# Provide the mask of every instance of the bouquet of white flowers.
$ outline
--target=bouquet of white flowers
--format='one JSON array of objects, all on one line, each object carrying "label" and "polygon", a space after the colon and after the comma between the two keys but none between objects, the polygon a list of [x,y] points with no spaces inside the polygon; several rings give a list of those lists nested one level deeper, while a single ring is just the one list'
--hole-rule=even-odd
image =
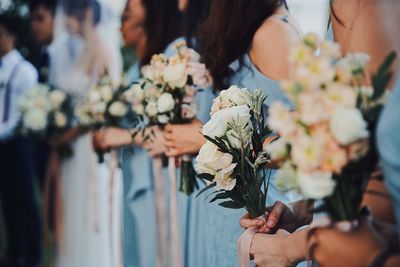
[{"label": "bouquet of white flowers", "polygon": [[[143,116],[149,125],[157,125],[162,126],[168,123],[179,124],[188,123],[197,116],[197,112],[196,91],[211,87],[211,77],[204,64],[200,63],[200,55],[192,49],[187,47],[185,41],[176,45],[177,54],[169,58],[162,54],[158,54],[153,56],[150,64],[143,67],[142,70],[143,79],[131,94],[136,97],[134,103],[134,110]],[[190,195],[197,186],[196,179],[190,156],[183,156],[181,159],[181,176],[180,191]],[[140,94],[139,87],[143,88]]]},{"label": "bouquet of white flowers", "polygon": [[271,144],[268,150],[273,161],[281,162],[281,167],[277,175],[277,181],[283,190],[296,190],[307,198],[314,199],[323,199],[323,208],[334,221],[358,219],[360,205],[366,184],[377,164],[377,158],[374,149],[374,136],[377,117],[384,102],[386,88],[391,74],[389,70],[395,56],[391,53],[377,73],[372,77],[373,87],[362,87],[361,82],[366,76],[364,69],[369,59],[368,55],[361,53],[349,54],[342,58],[338,44],[320,40],[315,34],[308,34],[290,53],[291,77],[281,85],[294,104],[296,110],[290,110],[278,101],[270,107],[268,121],[270,128],[280,136],[279,140]]},{"label": "bouquet of white flowers", "polygon": [[222,91],[212,104],[211,120],[204,125],[202,132],[208,141],[203,145],[195,161],[195,169],[199,177],[208,181],[209,185],[199,192],[200,194],[211,188],[215,188],[217,192],[210,202],[224,200],[218,205],[228,208],[244,208],[249,212],[251,219],[264,215],[266,210],[265,206],[269,182],[267,171],[264,167],[268,160],[267,154],[263,150],[263,144],[265,140],[271,133],[265,124],[263,103],[266,97],[261,91],[250,92],[246,89],[242,89],[232,85],[229,89]]},{"label": "bouquet of white flowers", "polygon": [[[75,110],[75,115],[77,119],[79,126],[84,129],[99,129],[102,127],[111,127],[111,126],[123,128],[134,128],[138,122],[138,117],[136,113],[133,109],[133,106],[126,94],[133,87],[129,85],[121,85],[115,90],[110,80],[107,76],[101,79],[98,84],[90,89],[87,94],[84,102],[77,106]],[[101,152],[98,152],[99,162],[103,162],[103,157]]]},{"label": "bouquet of white flowers", "polygon": [[64,131],[71,126],[72,118],[72,111],[70,97],[63,91],[56,89],[51,90],[47,85],[39,84],[30,90],[20,99],[18,103],[21,114],[21,122],[20,129],[23,134],[33,134],[45,137],[51,137]]}]

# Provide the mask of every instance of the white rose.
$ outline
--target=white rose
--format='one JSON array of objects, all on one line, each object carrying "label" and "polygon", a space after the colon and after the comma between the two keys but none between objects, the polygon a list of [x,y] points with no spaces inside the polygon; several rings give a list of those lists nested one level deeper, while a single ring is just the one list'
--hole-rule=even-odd
[{"label": "white rose", "polygon": [[164,93],[158,98],[157,102],[158,112],[161,113],[172,111],[175,106],[175,100],[174,100],[172,95],[168,93]]},{"label": "white rose", "polygon": [[214,113],[210,120],[203,127],[202,132],[203,134],[212,138],[221,137],[225,135],[227,131],[228,122],[238,119],[245,120],[249,120],[251,116],[250,115],[250,108],[245,105],[237,106],[224,109]]},{"label": "white rose", "polygon": [[220,95],[222,102],[230,102],[238,106],[241,105],[250,105],[251,103],[251,96],[247,88],[240,88],[235,85],[231,85],[228,89],[220,91]]},{"label": "white rose", "polygon": [[57,111],[56,113],[55,111],[54,118],[56,127],[61,128],[65,127],[67,124],[67,118],[65,114],[61,112]]},{"label": "white rose", "polygon": [[99,89],[101,96],[103,100],[103,101],[108,102],[112,100],[113,96],[113,89],[109,86],[101,86]]},{"label": "white rose", "polygon": [[107,105],[105,102],[97,102],[93,107],[93,113],[104,113],[106,111]]},{"label": "white rose", "polygon": [[340,107],[335,110],[331,117],[330,122],[330,129],[335,139],[342,145],[348,145],[358,140],[366,138],[370,135],[367,130],[367,124],[364,120],[361,113],[357,108],[345,107]]},{"label": "white rose", "polygon": [[148,116],[151,117],[155,117],[158,113],[157,106],[157,102],[152,101],[148,103],[147,104],[145,108],[145,111]]},{"label": "white rose", "polygon": [[158,115],[157,118],[158,122],[162,124],[167,124],[170,120],[170,119],[167,115],[163,114],[164,115]]},{"label": "white rose", "polygon": [[215,175],[218,170],[229,167],[232,163],[233,158],[232,155],[219,151],[217,146],[208,140],[201,148],[198,155],[195,160],[194,168],[198,174],[206,173],[211,175]]},{"label": "white rose", "polygon": [[97,102],[101,100],[101,95],[99,91],[95,88],[94,88],[90,90],[88,94],[88,98],[90,102]]},{"label": "white rose", "polygon": [[137,104],[139,105],[134,105],[133,104],[132,109],[136,114],[140,115],[143,115],[144,113],[144,106],[141,104]]},{"label": "white rose", "polygon": [[269,154],[272,160],[276,160],[285,159],[288,155],[287,143],[284,138],[281,137],[275,141],[271,142],[266,148],[266,150]]},{"label": "white rose", "polygon": [[215,177],[213,181],[216,182],[216,190],[223,190],[230,191],[235,187],[236,183],[236,179],[232,178],[232,175],[237,163],[232,164],[226,168],[224,168],[216,173]]},{"label": "white rose", "polygon": [[23,119],[23,123],[24,127],[30,130],[37,131],[41,131],[45,129],[47,125],[47,113],[42,110],[38,109],[32,109],[32,110],[24,115]]},{"label": "white rose", "polygon": [[332,174],[328,172],[316,172],[308,173],[299,171],[297,174],[297,181],[301,192],[305,197],[315,199],[321,199],[328,196],[332,195],[335,188],[335,182],[332,178]]},{"label": "white rose", "polygon": [[59,90],[54,90],[49,93],[49,98],[51,106],[55,109],[59,109],[66,99],[66,95],[63,91]]},{"label": "white rose", "polygon": [[134,84],[134,86],[133,84],[129,90],[133,92],[132,93],[135,99],[133,100],[139,102],[143,101],[144,95],[144,93],[142,87],[138,84]]},{"label": "white rose", "polygon": [[163,73],[163,78],[165,82],[169,84],[172,88],[183,88],[186,83],[187,83],[187,79],[186,68],[184,64],[177,64],[173,65],[168,65],[165,69]]},{"label": "white rose", "polygon": [[122,117],[126,115],[128,111],[126,104],[120,101],[115,101],[110,105],[109,110],[110,114],[116,117]]}]

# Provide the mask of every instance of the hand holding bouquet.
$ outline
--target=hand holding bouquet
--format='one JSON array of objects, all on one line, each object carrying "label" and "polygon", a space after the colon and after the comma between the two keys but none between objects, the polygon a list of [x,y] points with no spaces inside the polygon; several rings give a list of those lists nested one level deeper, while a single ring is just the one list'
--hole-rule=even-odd
[{"label": "hand holding bouquet", "polygon": [[[177,54],[169,58],[162,54],[154,55],[150,64],[142,68],[143,80],[141,84],[144,93],[138,98],[143,101],[134,103],[134,109],[142,113],[149,125],[158,125],[162,126],[169,123],[178,124],[191,123],[189,122],[197,116],[197,110],[196,91],[208,88],[211,84],[211,77],[204,64],[200,64],[200,56],[192,49],[187,47],[185,41],[176,45]],[[181,158],[181,183],[180,190],[187,194],[191,194],[197,186],[195,175],[190,156],[186,155]]]},{"label": "hand holding bouquet", "polygon": [[[122,85],[115,89],[113,87],[110,80],[105,76],[98,84],[89,90],[84,102],[76,108],[75,113],[79,126],[84,129],[93,129],[97,130],[103,127],[110,127],[112,126],[122,128],[135,128],[138,122],[138,117],[129,98],[129,94],[135,87],[135,85],[130,86]],[[101,152],[98,152],[99,162],[103,162],[103,156]]]}]

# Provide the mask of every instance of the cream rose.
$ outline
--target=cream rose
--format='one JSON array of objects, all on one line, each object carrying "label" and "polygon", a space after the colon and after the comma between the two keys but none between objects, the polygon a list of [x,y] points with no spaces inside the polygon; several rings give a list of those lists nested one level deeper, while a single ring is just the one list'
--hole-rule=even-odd
[{"label": "cream rose", "polygon": [[340,107],[335,110],[332,115],[330,121],[330,129],[334,138],[342,145],[348,145],[358,140],[366,138],[370,135],[367,130],[367,124],[364,120],[361,113],[357,108],[345,107]]},{"label": "cream rose", "polygon": [[198,155],[195,160],[194,168],[199,175],[204,173],[212,175],[216,175],[217,171],[229,167],[232,163],[233,159],[232,155],[219,151],[217,146],[208,140],[201,148]]},{"label": "cream rose", "polygon": [[183,88],[187,82],[187,79],[186,68],[184,64],[177,64],[173,65],[168,65],[165,69],[163,73],[163,78],[166,83],[168,83],[169,86],[173,88]]},{"label": "cream rose", "polygon": [[154,117],[157,116],[158,113],[157,108],[157,102],[153,101],[152,101],[148,103],[147,104],[145,108],[145,110],[146,114],[150,117]]},{"label": "cream rose", "polygon": [[57,111],[58,112],[55,112],[54,116],[55,124],[58,128],[62,128],[66,126],[67,124],[67,118],[65,114],[61,112]]},{"label": "cream rose", "polygon": [[66,99],[66,95],[63,91],[59,90],[54,90],[49,93],[49,98],[51,106],[56,109],[59,109]]},{"label": "cream rose", "polygon": [[300,190],[303,195],[308,198],[315,199],[321,199],[328,196],[332,195],[335,188],[335,182],[332,178],[332,174],[328,172],[314,172],[310,173],[298,171],[297,175],[297,179]]},{"label": "cream rose", "polygon": [[24,117],[23,118],[23,125],[28,129],[35,131],[40,131],[45,129],[47,125],[47,113],[42,110],[38,109],[33,109],[29,111],[31,112],[26,113]]},{"label": "cream rose", "polygon": [[222,169],[216,173],[215,177],[213,181],[216,182],[216,190],[223,190],[230,191],[235,187],[236,183],[236,179],[232,178],[232,175],[234,170],[237,165],[237,163],[233,163],[227,167]]},{"label": "cream rose", "polygon": [[126,104],[120,101],[115,101],[110,105],[109,110],[110,114],[116,117],[122,117],[126,115],[128,111]]},{"label": "cream rose", "polygon": [[172,95],[168,93],[164,93],[158,98],[157,103],[158,112],[161,113],[172,111],[175,106],[175,102]]},{"label": "cream rose", "polygon": [[203,134],[212,138],[221,137],[225,135],[228,129],[228,123],[235,119],[246,120],[250,120],[250,108],[246,105],[240,105],[242,106],[237,106],[224,109],[219,111],[214,114],[211,118],[203,127],[202,132]]},{"label": "cream rose", "polygon": [[113,96],[113,89],[109,86],[101,86],[99,89],[101,96],[103,100],[103,101],[107,102],[112,100]]}]

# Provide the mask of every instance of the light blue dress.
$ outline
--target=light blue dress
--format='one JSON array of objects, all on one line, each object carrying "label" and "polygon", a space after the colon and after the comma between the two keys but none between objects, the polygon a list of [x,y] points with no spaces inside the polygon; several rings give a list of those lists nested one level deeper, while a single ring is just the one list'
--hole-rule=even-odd
[{"label": "light blue dress", "polygon": [[383,111],[379,120],[377,132],[377,144],[380,156],[380,163],[383,170],[385,183],[392,198],[397,224],[397,229],[400,230],[400,118],[399,114],[400,98],[400,77],[398,74],[398,78],[391,95]]},{"label": "light blue dress", "polygon": [[[123,176],[123,218],[124,226],[123,230],[124,258],[124,263],[125,267],[155,267],[156,251],[155,221],[154,206],[154,201],[152,173],[152,162],[146,151],[138,146],[130,146],[121,149],[121,164]],[[138,80],[140,76],[139,64],[135,64],[130,69],[126,78],[129,83]]]},{"label": "light blue dress", "polygon": [[[205,224],[209,207],[209,205],[202,197],[196,198],[197,191],[189,196],[178,191],[177,197],[178,207],[179,231],[182,266],[187,267],[205,267],[203,259],[207,245],[205,238],[207,225]],[[198,106],[198,110],[197,119],[204,123],[208,121],[211,108],[212,102],[216,95],[212,89],[208,88],[197,92],[196,98]],[[164,53],[168,57],[173,56],[176,52],[175,45],[185,40],[185,38],[181,37],[173,41],[167,48]],[[164,169],[165,177],[168,177],[167,170]],[[198,186],[203,187],[204,186],[200,180]],[[179,177],[179,170],[177,170],[177,177]],[[176,185],[179,187],[179,178]],[[167,187],[166,192],[168,197],[168,189]],[[168,188],[168,181],[165,182]]]},{"label": "light blue dress", "polygon": [[[243,209],[235,210],[223,208],[212,202],[212,212],[208,212],[208,228],[206,234],[208,238],[207,247],[207,251],[205,255],[206,263],[202,266],[219,267],[233,267],[238,266],[237,242],[243,231],[239,224],[240,218],[247,212]],[[268,97],[264,104],[267,108],[272,103],[276,101],[280,101],[291,107],[290,102],[281,89],[278,82],[267,77],[259,71],[251,61],[247,54],[243,58],[245,65],[239,69],[239,61],[232,62],[231,67],[235,73],[228,83],[236,86],[248,88],[249,90],[262,89]],[[269,189],[267,199],[267,205],[271,205],[279,200],[285,203],[294,201],[294,198],[287,194],[282,194],[275,183],[275,171],[272,171]]]}]

